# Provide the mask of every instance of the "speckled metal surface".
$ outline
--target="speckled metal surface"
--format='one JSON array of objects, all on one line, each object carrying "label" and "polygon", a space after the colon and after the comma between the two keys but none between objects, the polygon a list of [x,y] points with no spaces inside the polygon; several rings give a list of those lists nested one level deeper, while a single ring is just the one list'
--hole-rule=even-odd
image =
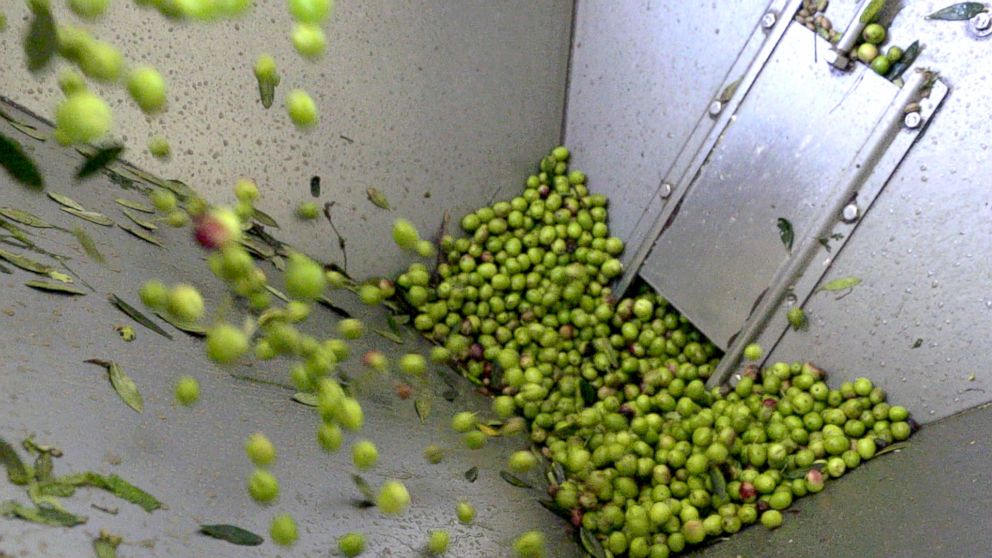
[{"label": "speckled metal surface", "polygon": [[985,512],[992,504],[992,482],[987,465],[992,456],[988,435],[992,428],[992,407],[983,407],[941,420],[926,427],[911,438],[909,447],[880,457],[863,465],[836,481],[828,481],[824,491],[812,497],[802,498],[786,512],[782,526],[771,532],[761,526],[745,529],[726,540],[687,555],[696,558],[970,558],[992,555],[992,516]]},{"label": "speckled metal surface", "polygon": [[[169,109],[155,117],[143,116],[121,87],[93,86],[113,106],[117,123],[113,134],[132,148],[127,157],[150,171],[193,184],[213,201],[230,200],[230,187],[241,175],[256,178],[263,190],[260,207],[281,221],[290,218],[298,202],[310,199],[310,177],[322,178],[321,203],[334,200],[339,229],[350,239],[349,264],[355,271],[373,274],[393,273],[404,257],[385,235],[368,234],[388,226],[397,213],[382,212],[366,199],[366,189],[374,186],[386,194],[391,204],[427,232],[440,226],[443,207],[457,214],[476,209],[501,192],[515,192],[540,155],[559,142],[570,36],[572,0],[449,1],[405,2],[382,0],[338,3],[326,29],[329,49],[319,62],[305,61],[295,52],[288,37],[293,23],[283,1],[258,2],[246,19],[212,24],[177,24],[131,2],[113,1],[110,16],[84,27],[121,49],[130,64],[151,64],[162,70],[169,87]],[[10,27],[0,38],[0,93],[44,116],[52,116],[60,95],[53,69],[34,77],[24,68],[22,40],[29,12],[24,1],[2,2]],[[306,134],[293,128],[281,100],[293,88],[306,88],[321,110],[321,125]],[[264,52],[275,56],[282,78],[271,110],[262,109],[252,68],[255,58]],[[340,259],[330,228],[322,219],[308,227],[297,241],[309,251]],[[175,157],[166,165],[152,158],[144,148],[148,137],[162,133],[171,140]],[[79,24],[62,2],[52,2],[58,21]]]},{"label": "speckled metal surface", "polygon": [[[824,282],[847,276],[859,276],[863,283],[843,298],[820,292],[805,307],[812,324],[807,332],[788,332],[771,355],[773,359],[809,358],[831,371],[837,381],[865,374],[885,386],[892,398],[906,405],[920,421],[931,421],[992,400],[992,325],[992,263],[989,240],[992,236],[992,194],[988,188],[989,137],[992,133],[992,122],[981,112],[988,99],[988,74],[976,70],[992,62],[989,39],[975,40],[968,35],[966,22],[925,21],[924,16],[948,4],[940,1],[906,3],[898,13],[885,12],[882,20],[890,25],[889,43],[907,47],[914,39],[925,45],[918,65],[935,69],[952,89],[921,141],[912,148],[840,254],[822,254],[822,262],[834,258]],[[839,2],[829,8],[834,21],[847,21],[853,7]]]},{"label": "speckled metal surface", "polygon": [[[418,420],[413,399],[399,400],[392,381],[367,377],[360,390],[367,423],[360,435],[349,435],[340,453],[323,455],[313,438],[319,419],[313,410],[289,400],[295,390],[244,380],[231,374],[288,384],[287,361],[221,368],[206,359],[201,342],[158,322],[175,337],[171,341],[141,327],[106,302],[111,292],[140,307],[136,292],[145,279],[192,283],[201,289],[213,315],[224,295],[186,230],[162,229],[156,233],[167,246],[164,250],[145,243],[114,227],[101,227],[68,215],[42,193],[25,190],[0,170],[0,205],[26,210],[62,227],[83,227],[109,262],[103,267],[87,259],[72,234],[60,230],[30,231],[44,249],[71,257],[69,266],[96,291],[72,299],[29,289],[22,283],[38,277],[10,266],[12,274],[0,274],[0,436],[14,444],[33,433],[38,442],[56,445],[66,454],[55,462],[56,474],[93,470],[118,474],[161,499],[169,507],[150,514],[101,492],[86,489],[63,501],[70,511],[89,516],[88,523],[67,530],[0,518],[0,555],[77,558],[91,555],[90,544],[102,528],[126,538],[120,556],[335,556],[336,537],[354,529],[368,535],[368,556],[419,556],[431,529],[449,529],[452,537],[451,556],[509,557],[509,544],[522,530],[543,529],[556,556],[580,556],[560,519],[537,504],[540,491],[511,487],[497,475],[510,451],[527,446],[524,438],[492,439],[484,450],[469,452],[448,425],[452,413],[463,408],[487,413],[488,403],[468,382],[442,369],[432,372],[421,393],[433,393],[432,411],[424,425]],[[100,176],[77,185],[70,177],[82,158],[72,151],[25,137],[0,121],[1,132],[19,140],[42,165],[49,191],[63,193],[121,223],[127,222],[113,198],[143,199],[139,193],[125,191]],[[381,452],[378,466],[364,475],[374,487],[389,477],[403,480],[412,494],[412,507],[400,518],[384,518],[375,508],[357,509],[352,501],[360,496],[349,476],[353,471],[348,444],[361,436],[376,442]],[[301,540],[291,551],[267,543],[257,548],[238,547],[195,534],[199,523],[232,523],[268,536],[268,522],[276,512],[291,512],[299,523]],[[244,438],[261,429],[276,443],[279,456],[273,471],[281,481],[280,502],[267,508],[253,504],[244,488],[251,466],[244,454]],[[139,415],[123,404],[110,386],[105,370],[82,361],[94,358],[116,360],[137,383],[145,399],[145,412]],[[371,333],[352,347],[352,357],[342,368],[361,378],[360,354],[373,345],[393,359],[406,352],[425,352],[429,345],[407,332],[403,346]],[[199,378],[203,399],[192,409],[177,408],[173,400],[173,383],[184,373]],[[332,298],[373,327],[386,328],[384,313],[365,309],[353,296],[341,294]],[[319,306],[306,328],[313,334],[329,336],[337,317]],[[454,506],[461,498],[473,502],[479,515],[472,527],[458,524]],[[421,452],[433,442],[451,450],[440,465],[428,466]],[[0,501],[15,498],[27,503],[24,491],[2,479]],[[116,324],[132,324],[138,337],[126,344],[113,329]],[[458,388],[458,398],[451,404],[439,395],[447,389],[445,378]],[[288,241],[301,227],[285,220],[280,236]],[[462,475],[474,465],[481,469],[477,482],[469,483]],[[120,508],[116,516],[90,508],[90,504]],[[279,277],[271,265],[263,264],[269,276]],[[532,481],[539,486],[541,473],[535,472]],[[44,255],[30,255],[50,263]]]},{"label": "speckled metal surface", "polygon": [[[650,207],[661,183],[700,120],[722,87],[740,76],[727,77],[770,3],[764,0],[706,3],[684,2],[578,0],[566,116],[566,141],[572,149],[574,165],[587,173],[593,186],[610,197],[611,232],[635,247],[644,239],[632,235],[636,229],[644,235],[648,228],[638,228],[639,221]],[[623,258],[626,263],[633,252],[629,249]]]}]

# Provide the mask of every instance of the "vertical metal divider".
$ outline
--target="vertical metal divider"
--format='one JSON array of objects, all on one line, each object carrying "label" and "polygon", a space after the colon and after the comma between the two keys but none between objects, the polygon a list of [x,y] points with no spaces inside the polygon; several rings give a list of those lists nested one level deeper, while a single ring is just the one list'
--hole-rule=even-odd
[{"label": "vertical metal divider", "polygon": [[[700,118],[689,139],[666,174],[659,189],[649,202],[648,206],[635,227],[630,239],[641,239],[631,257],[625,263],[626,271],[614,287],[614,292],[621,297],[639,273],[641,266],[653,248],[658,237],[680,204],[693,180],[707,159],[709,154],[734,118],[734,114],[761,72],[791,23],[793,16],[802,4],[802,0],[773,0],[767,7],[765,15],[756,23],[755,30],[738,59],[729,71],[716,98]],[[760,39],[760,48],[749,61],[744,54]],[[728,99],[720,101],[721,93],[733,90]],[[652,211],[652,207],[660,206],[657,210]]]},{"label": "vertical metal divider", "polygon": [[578,12],[579,12],[579,5],[582,0],[572,0],[572,5],[569,38],[568,57],[566,64],[566,72],[563,95],[563,102],[562,106],[558,145],[564,145],[566,140],[567,122],[568,109],[573,73],[573,69]]},{"label": "vertical metal divider", "polygon": [[[925,112],[907,114],[904,109],[919,98],[933,77],[932,73],[918,70],[912,73],[890,104],[885,113],[848,167],[848,171],[838,184],[832,204],[821,216],[793,254],[775,274],[767,291],[727,350],[725,356],[708,382],[709,387],[726,383],[739,364],[743,348],[761,335],[776,345],[787,331],[788,323],[782,312],[778,311],[787,295],[792,292],[797,301],[805,302],[829,268],[833,258],[818,269],[810,266],[820,247],[819,239],[830,234],[842,219],[845,208],[860,197],[864,198],[864,209],[857,212],[863,215],[882,189],[912,144],[922,132],[924,123],[932,116],[948,91],[947,86],[938,80],[933,81],[930,95],[926,100]],[[847,234],[837,246],[837,256],[860,221],[856,214],[847,227]],[[908,128],[898,149],[891,149],[899,133],[904,127]],[[910,117],[919,114],[919,119]]]}]

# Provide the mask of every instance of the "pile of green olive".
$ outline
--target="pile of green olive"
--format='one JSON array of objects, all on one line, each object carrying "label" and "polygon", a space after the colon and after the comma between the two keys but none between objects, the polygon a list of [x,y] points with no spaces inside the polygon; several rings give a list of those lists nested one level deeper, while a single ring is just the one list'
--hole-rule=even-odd
[{"label": "pile of green olive", "polygon": [[[559,146],[540,162],[539,172],[529,177],[521,196],[473,212],[460,220],[467,237],[443,239],[441,260],[434,274],[418,262],[396,278],[397,294],[413,307],[413,325],[438,344],[467,377],[494,395],[492,411],[503,419],[518,414],[528,419],[531,440],[565,477],[550,483],[549,494],[575,525],[594,535],[607,555],[637,558],[670,556],[707,539],[731,534],[757,521],[772,529],[782,524],[782,513],[796,498],[821,491],[826,480],[839,477],[893,442],[905,440],[915,427],[905,408],[887,404],[885,392],[864,377],[830,389],[821,370],[809,363],[775,363],[764,369],[748,364],[733,389],[707,389],[705,383],[719,361],[719,350],[662,298],[642,285],[636,295],[616,301],[608,284],[619,275],[623,241],[609,236],[605,196],[589,193],[584,173],[568,170],[568,150]],[[519,451],[510,460],[511,470],[525,469]],[[760,359],[760,347],[750,346],[745,356]]]}]

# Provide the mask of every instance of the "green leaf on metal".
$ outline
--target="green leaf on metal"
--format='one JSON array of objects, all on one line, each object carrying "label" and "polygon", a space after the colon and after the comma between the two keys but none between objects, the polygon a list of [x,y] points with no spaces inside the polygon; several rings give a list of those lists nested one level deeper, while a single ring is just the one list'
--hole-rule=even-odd
[{"label": "green leaf on metal", "polygon": [[54,228],[53,226],[32,213],[14,208],[6,207],[0,207],[0,215],[24,225],[36,228]]},{"label": "green leaf on metal", "polygon": [[847,290],[859,285],[862,281],[860,278],[851,276],[852,277],[847,277],[835,279],[825,284],[821,289],[825,291],[832,292]]},{"label": "green leaf on metal", "polygon": [[60,209],[70,214],[90,222],[103,226],[112,226],[115,222],[105,215],[94,211],[80,211],[73,208],[63,206]]},{"label": "green leaf on metal", "polygon": [[117,295],[112,294],[107,298],[112,304],[131,318],[141,325],[171,340],[173,337],[144,314],[118,297]]},{"label": "green leaf on metal", "polygon": [[212,525],[201,525],[199,531],[202,534],[237,545],[248,546],[257,546],[262,544],[264,540],[261,536],[234,525],[220,524]]},{"label": "green leaf on metal", "polygon": [[118,224],[119,227],[134,236],[144,241],[155,245],[159,247],[164,247],[160,240],[158,239],[150,233],[138,227],[127,224]]},{"label": "green leaf on metal", "polygon": [[96,247],[95,243],[85,230],[79,227],[75,227],[72,232],[88,257],[97,262],[102,264],[105,263],[105,259]]},{"label": "green leaf on metal", "polygon": [[79,211],[84,211],[87,209],[71,198],[62,194],[51,192],[47,192],[47,196],[61,205],[75,209]]},{"label": "green leaf on metal", "polygon": [[794,231],[791,222],[787,219],[781,217],[777,219],[777,224],[779,231],[781,241],[787,250],[791,251],[794,240]]},{"label": "green leaf on metal", "polygon": [[27,66],[30,71],[36,72],[44,68],[51,60],[56,52],[58,44],[56,26],[47,2],[29,2],[33,16],[24,42],[24,48],[27,58]]},{"label": "green leaf on metal", "polygon": [[113,145],[100,149],[86,159],[77,171],[75,177],[78,180],[82,180],[97,173],[108,165],[117,160],[124,150],[124,147],[120,145]]},{"label": "green leaf on metal", "polygon": [[40,280],[25,281],[25,285],[29,287],[37,290],[60,294],[80,296],[88,294],[85,291],[72,285],[58,282],[51,282]]},{"label": "green leaf on metal", "polygon": [[950,5],[926,16],[925,19],[930,20],[955,21],[963,21],[968,20],[983,12],[987,11],[987,7],[984,3],[976,2],[962,2],[956,4]]},{"label": "green leaf on metal", "polygon": [[43,178],[34,162],[29,158],[17,142],[5,136],[0,133],[0,164],[11,176],[15,180],[23,185],[37,189],[41,189],[45,186]]}]

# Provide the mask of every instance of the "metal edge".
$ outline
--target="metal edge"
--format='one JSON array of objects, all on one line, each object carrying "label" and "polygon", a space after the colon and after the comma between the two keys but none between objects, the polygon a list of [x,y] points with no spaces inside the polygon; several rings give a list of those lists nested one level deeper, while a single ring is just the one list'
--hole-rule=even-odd
[{"label": "metal edge", "polygon": [[582,0],[572,0],[571,19],[569,29],[569,36],[568,59],[566,63],[566,73],[563,94],[564,98],[562,106],[561,120],[558,145],[566,145],[567,120],[568,110],[573,74],[573,64],[575,57],[575,51],[576,29],[579,9],[579,5]]},{"label": "metal edge", "polygon": [[[689,186],[729,124],[733,122],[734,115],[792,22],[792,17],[802,4],[802,0],[773,0],[768,6],[765,13],[773,12],[778,14],[777,21],[771,29],[764,29],[760,18],[755,23],[755,29],[714,95],[714,100],[730,85],[739,79],[736,90],[715,119],[707,109],[700,117],[695,128],[665,175],[631,233],[631,241],[641,239],[629,258],[624,258],[624,269],[638,271],[625,273],[615,285],[614,292],[622,296],[638,274],[641,266],[653,248],[671,214],[687,191]],[[673,185],[668,197],[661,196],[666,183]]]},{"label": "metal edge", "polygon": [[[797,304],[801,306],[815,293],[815,288],[826,273],[912,146],[920,137],[949,90],[940,79],[935,82],[926,103],[920,102],[923,123],[913,130],[904,126],[905,107],[918,99],[928,80],[926,72],[915,71],[893,99],[886,112],[849,166],[849,171],[838,186],[832,207],[824,213],[810,235],[805,236],[792,257],[776,273],[764,299],[730,344],[720,364],[708,382],[708,388],[727,383],[739,365],[743,349],[747,344],[757,341],[772,350],[765,351],[766,358],[771,354],[787,332],[789,325],[785,312],[781,311],[784,299],[790,294],[794,296]],[[838,232],[843,233],[845,237],[837,241],[833,254],[820,267],[812,264],[821,247],[819,239]],[[843,208],[853,199],[861,200],[863,207],[860,218],[849,224],[841,219]]]}]

